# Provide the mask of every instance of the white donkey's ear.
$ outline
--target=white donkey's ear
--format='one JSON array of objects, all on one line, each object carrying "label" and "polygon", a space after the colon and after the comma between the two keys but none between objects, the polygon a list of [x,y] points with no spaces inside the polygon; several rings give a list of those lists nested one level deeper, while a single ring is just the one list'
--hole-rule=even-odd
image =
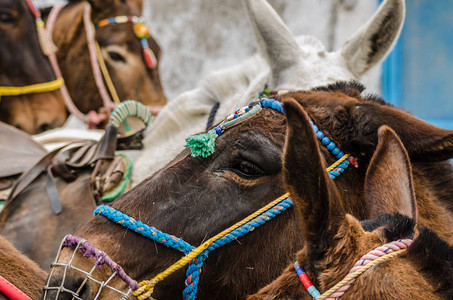
[{"label": "white donkey's ear", "polygon": [[343,46],[342,53],[351,72],[358,77],[367,71],[386,57],[396,43],[402,29],[405,17],[405,0],[385,0],[380,6],[378,10],[370,21],[369,21],[354,34]]},{"label": "white donkey's ear", "polygon": [[259,50],[271,67],[273,75],[280,74],[281,71],[290,67],[300,59],[301,54],[301,50],[296,40],[289,30],[275,11],[267,2],[266,0],[243,0],[255,35],[258,43]]}]

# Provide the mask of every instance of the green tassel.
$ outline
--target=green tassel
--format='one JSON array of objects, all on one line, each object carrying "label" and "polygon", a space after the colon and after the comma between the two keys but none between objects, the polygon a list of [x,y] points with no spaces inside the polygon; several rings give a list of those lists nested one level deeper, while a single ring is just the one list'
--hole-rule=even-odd
[{"label": "green tassel", "polygon": [[206,133],[198,134],[190,136],[185,139],[187,144],[184,146],[191,149],[193,158],[194,157],[200,156],[204,157],[208,157],[214,153],[215,145],[215,141],[218,135],[215,130],[211,130]]}]

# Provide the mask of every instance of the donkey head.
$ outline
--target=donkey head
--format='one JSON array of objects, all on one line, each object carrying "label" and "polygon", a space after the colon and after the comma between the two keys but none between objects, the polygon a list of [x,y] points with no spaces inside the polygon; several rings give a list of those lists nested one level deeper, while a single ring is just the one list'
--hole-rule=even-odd
[{"label": "donkey head", "polygon": [[[452,258],[453,248],[426,227],[422,227],[421,232],[417,219],[417,209],[408,154],[394,131],[385,125],[380,128],[378,145],[367,170],[365,186],[365,205],[374,207],[375,216],[368,220],[361,222],[345,211],[346,201],[328,177],[314,134],[307,115],[300,105],[293,101],[287,101],[285,105],[288,127],[283,163],[284,182],[294,201],[296,210],[299,216],[301,233],[306,241],[304,248],[297,255],[297,261],[305,270],[308,276],[321,291],[326,291],[342,279],[361,256],[380,245],[397,240],[406,238],[415,240],[406,253],[374,266],[356,279],[344,294],[345,299],[367,298],[372,299],[386,299],[404,297],[439,299],[451,297],[453,292],[451,268],[453,264]],[[312,298],[302,285],[292,264],[280,277],[249,299],[308,299]]]},{"label": "donkey head", "polygon": [[[112,207],[161,230],[180,237],[194,246],[233,224],[286,192],[281,179],[282,171],[281,156],[285,138],[286,124],[283,115],[268,108],[264,108],[255,114],[228,128],[216,140],[214,153],[206,158],[192,157],[187,149],[179,154],[172,162],[116,201]],[[365,191],[373,195],[373,188],[364,189],[367,168],[378,144],[378,128],[385,123],[394,124],[402,135],[419,130],[429,138],[437,134],[439,138],[430,140],[439,144],[435,148],[429,143],[410,148],[413,154],[428,153],[433,149],[440,155],[450,155],[450,130],[443,131],[397,109],[379,102],[364,100],[360,93],[360,85],[353,83],[342,83],[312,91],[294,92],[277,98],[278,100],[297,101],[308,113],[315,124],[343,150],[359,158],[359,169],[349,168],[332,183],[327,177],[318,183],[303,186],[327,195],[341,194],[349,201],[335,202],[339,211],[351,214],[361,219],[381,213],[380,206],[368,208],[364,203]],[[230,298],[240,298],[272,279],[273,274],[279,274],[293,254],[296,247],[301,248],[306,238],[298,232],[294,210],[289,210],[266,225],[239,239],[240,243],[229,244],[211,253],[203,270],[198,297],[203,298],[223,297]],[[77,233],[105,252],[125,268],[130,276],[139,280],[152,277],[178,259],[180,255],[177,251],[166,248],[112,223],[101,216],[97,216]],[[412,205],[397,205],[408,210],[407,215],[419,214],[424,223],[435,229],[445,229],[444,235],[452,234],[447,221],[451,217],[446,210],[443,216],[430,199],[437,195],[435,183],[419,169],[417,176],[416,192],[424,201],[417,212]],[[184,273],[179,271],[156,286],[153,295],[159,298],[179,298],[184,288]],[[336,161],[324,146],[317,159],[327,166]],[[314,216],[321,216],[325,218],[336,211],[322,207],[308,207]],[[75,271],[66,277],[68,285],[77,288],[83,280]],[[90,268],[91,262],[76,254],[74,264],[86,270]],[[73,249],[64,248],[58,260],[66,264],[72,257]],[[312,171],[311,167],[300,170],[301,176],[311,181]],[[58,285],[64,277],[59,270],[51,279],[52,283]],[[107,279],[105,269],[100,269],[99,278]],[[95,292],[95,286],[88,284],[85,292]],[[301,152],[308,151],[314,141],[302,147]],[[319,239],[320,244],[323,237],[314,235],[313,239]],[[326,227],[320,220],[319,228]],[[327,189],[318,189],[322,184]],[[361,148],[355,151],[354,145]],[[407,181],[405,186],[412,187]]]},{"label": "donkey head", "polygon": [[302,36],[296,40],[273,9],[265,0],[244,0],[259,47],[260,51],[267,61],[271,68],[271,78],[268,84],[271,89],[306,89],[340,80],[358,79],[371,68],[384,59],[393,47],[401,31],[405,16],[405,5],[404,0],[387,0],[383,2],[375,15],[346,42],[342,49],[335,52],[327,52],[319,40],[313,37]]},{"label": "donkey head", "polygon": [[[59,49],[57,55],[69,92],[81,111],[85,113],[91,110],[96,110],[103,105],[93,77],[87,45],[87,39],[84,33],[83,14],[86,5],[91,4],[91,21],[95,24],[103,20],[120,16],[134,16],[138,17],[142,15],[142,0],[115,1],[101,0],[80,1],[74,0],[61,12],[55,26],[56,30],[53,34],[54,40]],[[153,67],[148,67],[141,41],[135,30],[145,33],[147,29],[141,25],[129,23],[114,23],[96,28],[96,39],[101,49],[102,55],[120,100],[133,99],[140,101],[146,105],[159,106],[165,105],[166,100],[160,80],[158,63],[161,53],[160,47],[151,35],[146,39],[152,54],[156,57],[157,61]],[[84,68],[79,67],[84,64]]]},{"label": "donkey head", "polygon": [[[0,86],[19,87],[52,81],[56,79],[49,62],[41,49],[34,17],[25,0],[0,0]],[[0,96],[0,121],[8,123],[31,134],[35,134],[62,125],[66,118],[65,107],[60,93],[57,91],[44,93],[13,96]]]}]

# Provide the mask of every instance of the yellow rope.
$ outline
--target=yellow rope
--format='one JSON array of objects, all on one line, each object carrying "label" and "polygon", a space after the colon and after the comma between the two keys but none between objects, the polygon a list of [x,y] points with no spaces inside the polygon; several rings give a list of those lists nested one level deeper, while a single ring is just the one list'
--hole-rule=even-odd
[{"label": "yellow rope", "polygon": [[117,105],[120,104],[120,100],[113,83],[110,76],[104,60],[102,54],[99,44],[95,42],[96,49],[96,53],[100,68],[102,72],[107,85],[113,100]]},{"label": "yellow rope", "polygon": [[333,287],[327,291],[322,294],[317,300],[322,300],[326,299],[331,295],[350,281],[356,278],[369,269],[374,266],[384,261],[394,257],[406,251],[408,249],[402,249],[387,254],[380,257],[369,263],[363,267],[345,277],[344,279],[339,282]]},{"label": "yellow rope", "polygon": [[64,83],[63,77],[49,82],[41,83],[30,85],[17,87],[15,86],[0,86],[0,96],[15,96],[19,95],[39,93],[48,92],[54,91],[60,88]]},{"label": "yellow rope", "polygon": [[338,160],[325,170],[328,172],[334,169],[335,168],[344,161],[351,155],[347,154],[346,154]]},{"label": "yellow rope", "polygon": [[140,288],[133,292],[134,295],[138,297],[138,299],[142,300],[146,299],[151,296],[155,285],[179,269],[188,264],[191,260],[195,258],[199,255],[210,246],[217,240],[228,234],[271,208],[290,196],[289,193],[285,193],[285,194],[278,198],[268,204],[247,217],[218,234],[212,238],[211,238],[198,247],[193,250],[185,256],[164,271],[158,274],[152,279],[149,281],[145,280],[139,283]]},{"label": "yellow rope", "polygon": [[[152,295],[155,285],[176,271],[188,264],[193,259],[197,257],[217,240],[228,234],[244,224],[248,222],[290,196],[290,194],[286,193],[268,204],[239,222],[211,238],[198,247],[194,249],[189,253],[164,271],[158,274],[150,280],[145,280],[139,283],[140,287],[132,293],[140,300],[144,300],[148,298]],[[328,172],[335,168],[350,156],[349,154],[345,154],[345,155],[325,170]]]}]

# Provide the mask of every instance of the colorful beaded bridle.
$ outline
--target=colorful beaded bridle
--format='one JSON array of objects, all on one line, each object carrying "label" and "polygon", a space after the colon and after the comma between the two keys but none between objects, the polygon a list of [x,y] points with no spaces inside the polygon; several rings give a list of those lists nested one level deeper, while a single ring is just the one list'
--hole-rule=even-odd
[{"label": "colorful beaded bridle", "polygon": [[[55,91],[59,89],[64,85],[64,81],[62,77],[57,75],[57,79],[47,82],[40,83],[24,86],[0,86],[0,102],[2,96],[14,96],[39,93],[50,92]],[[40,11],[37,7],[36,1],[32,0],[27,0],[28,6],[34,16],[39,41],[42,52],[47,56],[49,56],[53,53],[53,49],[49,45],[44,30],[44,23],[41,17]]]},{"label": "colorful beaded bridle", "polygon": [[[105,205],[99,206],[93,214],[105,217],[112,221],[125,227],[152,240],[182,252],[185,256],[168,268],[151,279],[140,282],[138,288],[134,285],[128,285],[135,296],[142,300],[147,299],[152,295],[155,285],[176,271],[188,264],[186,275],[185,288],[183,292],[183,300],[195,299],[202,266],[204,261],[210,252],[252,231],[275,217],[293,205],[290,195],[286,193],[268,204],[254,213],[208,240],[198,247],[194,247],[180,238],[162,232],[155,228],[145,224],[117,210]],[[240,109],[228,117],[216,127],[205,134],[198,135],[187,138],[188,147],[192,150],[192,155],[207,157],[214,152],[216,138],[228,128],[266,108],[270,108],[283,114],[282,104],[274,99],[260,99],[252,102],[246,107]],[[324,135],[317,127],[313,125],[316,135],[329,150],[338,160],[337,162],[327,169],[331,178],[334,179],[344,171],[351,164],[357,167],[357,163],[348,155],[340,151],[337,146]],[[65,272],[69,269],[75,269],[70,262],[65,264],[58,263],[59,254],[52,266],[51,275],[56,266],[65,267]],[[64,279],[59,287],[49,287],[50,277],[43,290],[57,289],[60,293],[64,288]],[[63,241],[62,247],[74,247]]]},{"label": "colorful beaded bridle", "polygon": [[[148,39],[150,36],[149,29],[141,16],[120,16],[102,20],[95,25],[91,21],[91,6],[87,3],[85,6],[83,14],[83,20],[87,41],[93,75],[105,109],[109,112],[117,105],[121,102],[118,95],[102,55],[100,47],[95,38],[95,28],[102,27],[112,24],[133,23],[133,29],[135,34],[140,40],[142,46],[145,63],[148,68],[155,69],[157,66],[157,59],[153,51],[149,48]],[[97,125],[106,119],[107,114],[99,114],[95,111],[91,111],[85,115],[76,107],[64,84],[61,89],[64,101],[70,113],[73,114],[83,121],[91,126]],[[48,40],[52,40],[52,35],[53,29],[57,16],[64,6],[54,6],[49,14],[47,22],[47,36]],[[55,53],[49,56],[52,66],[57,76],[62,76]],[[162,107],[149,107],[150,112],[155,115],[159,113]]]}]

